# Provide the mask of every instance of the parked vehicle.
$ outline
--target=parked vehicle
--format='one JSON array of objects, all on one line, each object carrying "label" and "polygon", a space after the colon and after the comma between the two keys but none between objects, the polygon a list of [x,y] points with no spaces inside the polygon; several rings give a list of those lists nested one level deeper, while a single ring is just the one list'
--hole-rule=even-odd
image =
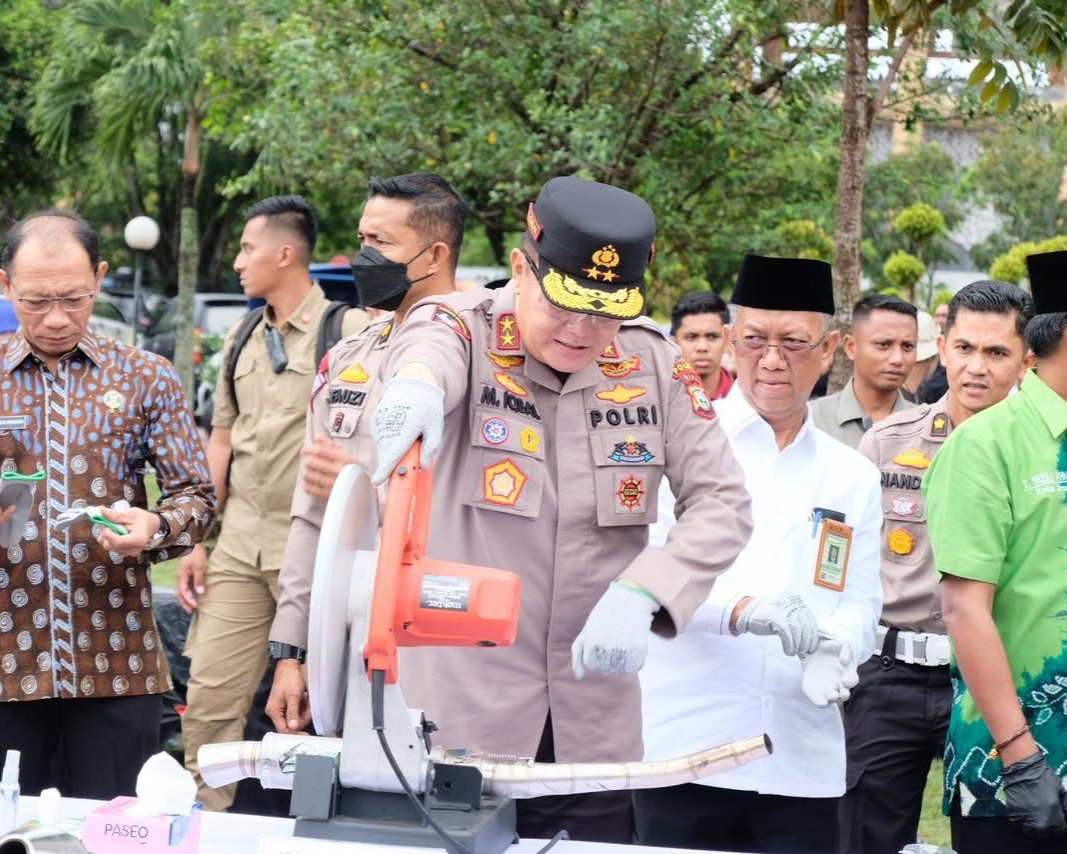
[{"label": "parked vehicle", "polygon": [[127,320],[120,308],[113,303],[99,297],[94,301],[89,324],[90,331],[95,335],[112,338],[128,345],[134,344],[134,328]]},{"label": "parked vehicle", "polygon": [[[193,321],[196,339],[194,346],[194,366],[199,366],[205,356],[205,344],[209,346],[217,336],[219,343],[228,331],[247,311],[248,300],[243,294],[217,293],[197,293],[194,297]],[[158,306],[150,319],[143,346],[147,349],[173,361],[177,334],[177,298],[173,298]]]}]

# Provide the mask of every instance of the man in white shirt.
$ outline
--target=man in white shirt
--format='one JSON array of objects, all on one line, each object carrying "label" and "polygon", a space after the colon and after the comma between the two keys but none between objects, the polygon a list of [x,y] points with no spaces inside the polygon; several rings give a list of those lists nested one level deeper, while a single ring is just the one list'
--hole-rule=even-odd
[{"label": "man in white shirt", "polygon": [[[829,367],[840,335],[830,327],[834,310],[830,266],[819,261],[746,256],[733,296],[733,320],[726,333],[736,357],[737,384],[715,407],[751,492],[755,533],[735,562],[720,578],[688,628],[671,641],[653,641],[642,675],[645,760],[659,760],[765,732],[773,740],[773,756],[693,784],[636,793],[637,836],[646,845],[756,852],[831,852],[837,845],[837,800],[845,791],[845,741],[838,707],[856,683],[856,664],[872,655],[882,596],[879,574],[881,512],[879,475],[870,461],[813,426],[807,400],[816,380]],[[813,654],[803,638],[777,630],[781,641],[751,633],[750,620],[774,607],[792,609],[801,622],[809,611],[818,625],[818,645]]]}]

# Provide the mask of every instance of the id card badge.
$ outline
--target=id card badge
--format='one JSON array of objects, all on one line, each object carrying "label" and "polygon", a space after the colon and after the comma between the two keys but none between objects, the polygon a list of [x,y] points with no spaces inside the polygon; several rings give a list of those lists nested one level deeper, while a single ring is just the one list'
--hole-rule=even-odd
[{"label": "id card badge", "polygon": [[818,586],[839,592],[844,590],[846,579],[853,532],[849,525],[829,519],[822,519],[820,527],[813,583]]}]

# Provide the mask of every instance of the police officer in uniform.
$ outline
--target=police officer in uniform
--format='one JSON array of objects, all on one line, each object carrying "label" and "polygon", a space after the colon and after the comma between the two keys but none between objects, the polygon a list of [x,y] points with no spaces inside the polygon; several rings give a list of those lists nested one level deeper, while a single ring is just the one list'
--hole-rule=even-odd
[{"label": "police officer in uniform", "polygon": [[952,702],[949,668],[949,641],[943,617],[937,573],[929,541],[922,481],[928,467],[955,425],[1004,399],[1027,367],[1026,323],[1034,312],[1031,297],[1019,288],[1000,281],[981,281],[964,287],[951,301],[944,331],[937,344],[948,373],[949,391],[940,401],[895,413],[869,430],[858,448],[881,469],[883,525],[882,582],[885,596],[875,656],[859,667],[860,681],[845,709],[848,790],[841,802],[841,853],[893,854],[915,839],[931,760],[942,755]]},{"label": "police officer in uniform", "polygon": [[[478,290],[425,301],[410,312],[389,351],[381,400],[373,418],[379,464],[374,480],[382,483],[420,434],[425,464],[438,449],[428,554],[435,558],[498,567],[519,573],[522,583],[522,608],[516,644],[508,649],[404,649],[400,672],[406,696],[439,724],[436,743],[482,752],[519,754],[550,762],[640,760],[642,753],[638,680],[651,630],[668,637],[684,626],[717,577],[740,551],[750,532],[749,500],[738,468],[698,376],[650,320],[644,317],[644,273],[651,254],[656,220],[646,202],[620,189],[572,177],[549,180],[529,210],[522,245],[511,253],[512,280],[499,291]],[[521,836],[549,837],[563,827],[576,839],[629,842],[633,825],[628,791],[519,801],[518,829]],[[659,482],[665,473],[678,499],[679,521],[664,548],[649,547],[647,526],[656,519]]]},{"label": "police officer in uniform", "polygon": [[359,228],[362,247],[353,262],[353,277],[362,306],[386,312],[362,331],[341,341],[327,353],[319,366],[307,418],[301,468],[292,501],[292,524],[279,575],[279,601],[269,635],[269,655],[277,664],[267,712],[279,732],[294,733],[303,730],[312,719],[301,665],[306,656],[310,599],[315,554],[326,504],[336,476],[345,465],[355,462],[372,472],[377,462],[366,413],[371,412],[381,392],[380,373],[394,335],[410,307],[423,298],[450,293],[455,289],[455,273],[468,204],[461,194],[444,179],[431,173],[414,173],[385,179],[372,177]]}]

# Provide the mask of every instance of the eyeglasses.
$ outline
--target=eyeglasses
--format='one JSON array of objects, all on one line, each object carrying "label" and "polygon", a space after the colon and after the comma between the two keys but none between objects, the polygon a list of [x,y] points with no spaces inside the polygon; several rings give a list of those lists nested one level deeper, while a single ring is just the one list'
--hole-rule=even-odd
[{"label": "eyeglasses", "polygon": [[50,311],[54,303],[59,303],[62,309],[68,313],[74,313],[85,310],[91,306],[96,293],[90,292],[82,294],[54,298],[38,297],[24,297],[16,295],[16,299],[27,313],[36,314],[45,314]]},{"label": "eyeglasses", "polygon": [[539,268],[525,251],[521,250],[527,262],[528,267],[538,281],[538,293],[542,304],[547,314],[561,324],[570,325],[576,325],[584,319],[588,319],[594,328],[605,328],[621,322],[612,318],[581,312],[562,309],[551,302],[544,293],[540,285],[540,275]]},{"label": "eyeglasses", "polygon": [[763,358],[771,347],[777,348],[780,356],[785,360],[792,363],[801,362],[807,360],[826,338],[825,333],[820,339],[813,343],[792,339],[785,339],[777,343],[771,343],[765,338],[761,336],[747,336],[731,339],[738,355],[759,360]]}]

